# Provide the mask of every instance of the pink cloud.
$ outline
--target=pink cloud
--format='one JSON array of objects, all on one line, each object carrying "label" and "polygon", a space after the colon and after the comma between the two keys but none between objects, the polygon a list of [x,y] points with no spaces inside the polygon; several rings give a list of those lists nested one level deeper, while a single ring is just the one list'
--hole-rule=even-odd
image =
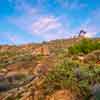
[{"label": "pink cloud", "polygon": [[48,33],[48,31],[55,29],[53,30],[57,29],[56,30],[60,28],[62,28],[62,24],[57,20],[59,19],[53,16],[42,16],[44,17],[40,17],[37,21],[33,22],[32,26],[32,30],[34,34],[37,33],[35,34]]},{"label": "pink cloud", "polygon": [[12,44],[20,43],[24,43],[25,41],[23,37],[19,35],[13,33],[13,34],[9,32],[3,32],[4,37],[8,40],[10,40]]},{"label": "pink cloud", "polygon": [[[38,9],[31,7],[28,3],[27,5],[24,1],[24,4],[21,0],[21,4],[24,6],[21,6],[20,11],[21,9],[23,10],[24,8],[24,14],[20,16],[14,17],[10,17],[8,18],[8,22],[16,26],[22,30],[26,31],[28,33],[34,36],[35,35],[36,35],[40,37],[43,36],[41,37],[46,38],[46,36],[48,40],[49,37],[47,36],[50,36],[50,38],[52,34],[52,37],[61,37],[64,36],[65,32],[66,34],[66,30],[65,30],[61,21],[59,21],[59,17],[55,17],[52,15],[46,15],[46,16],[39,14],[41,13],[40,9]],[[19,9],[18,6],[19,8],[18,1],[16,5],[16,10]]]}]

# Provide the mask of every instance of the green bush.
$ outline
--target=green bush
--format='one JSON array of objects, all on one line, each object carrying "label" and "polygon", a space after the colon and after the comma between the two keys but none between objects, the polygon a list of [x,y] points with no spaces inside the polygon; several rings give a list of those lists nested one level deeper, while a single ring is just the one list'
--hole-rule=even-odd
[{"label": "green bush", "polygon": [[84,39],[79,42],[81,43],[76,44],[71,47],[69,47],[69,53],[72,54],[81,54],[79,53],[87,54],[93,51],[94,50],[100,49],[100,43],[96,41],[94,41],[90,39]]},{"label": "green bush", "polygon": [[75,91],[75,93],[81,96],[83,96],[81,97],[85,100],[90,100],[87,98],[90,98],[91,92],[91,87],[93,87],[93,84],[95,81],[100,83],[100,78],[99,76],[100,72],[100,68],[93,65],[89,66],[84,66],[86,67],[82,66],[75,64],[77,63],[69,62],[65,60],[62,64],[58,64],[52,71],[50,71],[48,75],[47,75],[43,84],[44,94],[46,95],[54,92],[60,89],[72,89],[70,90]]},{"label": "green bush", "polygon": [[0,56],[6,56],[11,57],[16,55],[17,53],[13,51],[6,51],[4,52],[0,52]]},{"label": "green bush", "polygon": [[36,58],[34,59],[39,60],[43,59],[43,55],[41,54],[39,54],[34,57]]},{"label": "green bush", "polygon": [[75,85],[77,85],[76,79],[74,73],[73,69],[77,66],[75,65],[77,64],[69,63],[66,61],[65,60],[62,64],[58,64],[50,73],[49,71],[48,77],[47,75],[46,79],[44,83],[44,87],[42,87],[46,90],[45,91],[46,94],[51,93],[56,90],[59,89],[63,89],[68,88],[73,89],[75,87],[76,89]]}]

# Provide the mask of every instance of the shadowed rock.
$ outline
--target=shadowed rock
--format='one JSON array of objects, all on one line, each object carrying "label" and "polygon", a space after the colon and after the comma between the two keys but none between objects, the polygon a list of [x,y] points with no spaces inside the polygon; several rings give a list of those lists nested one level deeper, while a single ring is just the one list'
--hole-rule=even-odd
[{"label": "shadowed rock", "polygon": [[[5,92],[11,89],[15,88],[19,88],[19,87],[27,84],[36,78],[36,76],[34,76],[28,75],[30,76],[26,76],[24,80],[20,80],[20,76],[16,77],[18,76],[14,76],[8,77],[0,82],[0,92]],[[16,83],[16,81],[17,81],[17,82]]]}]

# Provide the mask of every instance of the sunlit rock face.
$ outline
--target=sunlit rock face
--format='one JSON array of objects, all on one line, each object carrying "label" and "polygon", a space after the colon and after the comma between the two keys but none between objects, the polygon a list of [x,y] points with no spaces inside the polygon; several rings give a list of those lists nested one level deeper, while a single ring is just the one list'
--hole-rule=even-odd
[{"label": "sunlit rock face", "polygon": [[48,100],[75,100],[74,95],[68,90],[62,90],[58,91],[51,96],[49,98],[49,96],[45,99]]},{"label": "sunlit rock face", "polygon": [[40,47],[35,49],[32,54],[33,55],[41,55],[48,56],[50,53],[47,45],[44,45]]}]

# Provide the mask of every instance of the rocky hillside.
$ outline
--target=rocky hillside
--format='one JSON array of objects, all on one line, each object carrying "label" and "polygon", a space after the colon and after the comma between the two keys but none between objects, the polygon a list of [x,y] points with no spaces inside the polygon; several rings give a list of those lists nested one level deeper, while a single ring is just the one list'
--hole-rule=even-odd
[{"label": "rocky hillside", "polygon": [[[99,78],[100,72],[100,66],[98,62],[98,64],[95,62],[100,60],[100,49],[98,49],[99,45],[98,45],[91,50],[90,46],[84,47],[89,49],[89,53],[84,53],[83,44],[80,45],[81,41],[82,41],[86,38],[82,37],[78,38],[66,39],[50,41],[48,42],[44,42],[40,44],[29,44],[17,46],[13,46],[5,45],[0,46],[0,100],[84,100],[87,98],[93,98],[95,97],[94,93],[98,91],[94,91],[95,85],[97,85],[99,90],[100,76]],[[92,40],[91,45],[95,43],[100,44],[100,39],[94,38],[96,39],[90,39]],[[74,46],[78,53],[72,54],[71,53],[69,48],[73,48]],[[77,46],[81,46],[81,50],[78,48],[77,50],[76,45],[77,43]],[[93,93],[92,94],[91,89],[93,89]]]}]

